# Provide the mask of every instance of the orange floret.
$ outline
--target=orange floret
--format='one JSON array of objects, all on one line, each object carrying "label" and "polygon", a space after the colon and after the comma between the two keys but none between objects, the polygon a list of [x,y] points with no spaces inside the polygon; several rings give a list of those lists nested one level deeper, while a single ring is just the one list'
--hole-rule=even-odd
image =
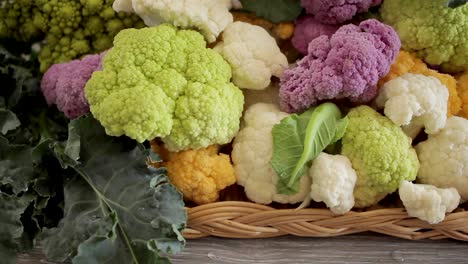
[{"label": "orange floret", "polygon": [[439,79],[447,88],[449,92],[448,111],[448,116],[456,115],[460,111],[461,107],[461,100],[458,95],[457,90],[457,83],[454,77],[448,74],[443,74],[436,71],[428,68],[426,64],[420,59],[413,55],[405,51],[400,51],[399,55],[394,63],[391,67],[389,73],[383,78],[379,82],[379,88],[386,82],[406,73],[410,73],[421,74],[434,77]]},{"label": "orange floret", "polygon": [[151,146],[154,152],[158,153],[161,157],[163,161],[152,165],[156,167],[163,167],[167,168],[169,180],[183,193],[184,200],[188,201],[192,201],[200,205],[214,202],[219,199],[219,192],[229,186],[236,182],[236,177],[229,156],[225,154],[218,154],[219,150],[218,146],[213,145],[203,149],[193,150],[187,150],[179,152],[170,152],[163,147],[152,141]]},{"label": "orange floret", "polygon": [[459,116],[461,116],[465,118],[468,118],[468,71],[458,77],[458,80],[457,91],[461,99],[462,105],[462,109],[459,114]]}]

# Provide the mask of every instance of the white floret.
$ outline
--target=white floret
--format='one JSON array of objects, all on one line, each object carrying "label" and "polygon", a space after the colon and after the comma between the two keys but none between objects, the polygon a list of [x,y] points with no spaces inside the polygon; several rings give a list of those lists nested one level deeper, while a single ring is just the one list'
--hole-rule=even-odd
[{"label": "white floret", "polygon": [[447,115],[448,89],[437,78],[418,74],[407,73],[389,81],[380,89],[379,94],[376,100],[377,107],[384,108],[384,112],[386,116],[399,126],[403,126],[403,130],[411,137],[415,137],[424,126],[426,134],[431,134],[436,133],[445,126]]},{"label": "white floret", "polygon": [[155,26],[167,22],[171,23],[177,27],[186,28],[196,28],[204,35],[208,42],[214,42],[219,34],[230,24],[233,22],[233,17],[229,10],[231,7],[231,0],[141,0],[115,0],[113,4],[113,9],[118,12],[134,12],[141,18],[147,26]]},{"label": "white floret", "polygon": [[258,90],[265,89],[269,85],[272,76],[280,77],[284,69],[288,67],[288,62],[286,57],[280,50],[274,38],[262,27],[242,22],[234,22],[227,27],[222,35],[222,41],[217,44],[214,49],[222,55],[230,64],[233,70],[233,83],[244,89],[253,89]]},{"label": "white floret", "polygon": [[406,181],[402,181],[399,188],[399,194],[409,216],[416,217],[431,224],[439,223],[445,219],[445,214],[451,212],[457,208],[460,202],[460,196],[455,188],[442,189],[431,185],[421,184],[416,184]]},{"label": "white floret", "polygon": [[468,201],[468,120],[464,118],[453,116],[448,119],[445,127],[437,134],[430,135],[426,141],[420,143],[415,147],[420,161],[420,168],[418,172],[417,180],[422,183],[433,185],[440,188],[445,188],[452,187],[456,188],[464,201]]},{"label": "white floret", "polygon": [[341,155],[330,155],[322,152],[314,161],[309,171],[309,175],[312,179],[311,194],[312,199],[317,202],[324,202],[331,211],[336,214],[343,214],[351,210],[354,205],[354,198],[353,194],[354,188],[357,178],[356,172],[352,167],[350,160],[346,157]]},{"label": "white floret", "polygon": [[272,202],[287,203],[295,203],[303,201],[310,191],[310,177],[302,177],[300,183],[300,189],[298,193],[293,195],[277,194],[276,185],[278,176],[269,163],[273,152],[273,141],[271,131],[274,125],[278,123],[289,114],[280,111],[278,106],[270,104],[258,103],[246,110],[244,117],[245,128],[242,128],[234,140],[233,146],[232,157],[233,162],[238,184],[244,187],[247,197],[254,202],[264,204],[268,204]]}]

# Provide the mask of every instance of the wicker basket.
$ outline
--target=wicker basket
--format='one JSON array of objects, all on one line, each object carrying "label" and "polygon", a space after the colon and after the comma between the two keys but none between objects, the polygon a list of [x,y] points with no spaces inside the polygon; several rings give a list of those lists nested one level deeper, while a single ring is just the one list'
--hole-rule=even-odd
[{"label": "wicker basket", "polygon": [[334,215],[327,209],[308,208],[304,209],[278,209],[268,206],[242,201],[224,201],[187,208],[189,218],[188,226],[184,232],[185,239],[193,239],[211,236],[230,238],[263,238],[290,235],[309,237],[330,237],[365,232],[369,231],[392,236],[411,240],[430,239],[440,239],[449,238],[462,241],[468,241],[468,212],[461,208],[452,213],[447,215],[444,221],[436,225],[432,225],[418,219],[408,216],[404,208],[377,209],[360,212],[353,211],[341,216]]}]

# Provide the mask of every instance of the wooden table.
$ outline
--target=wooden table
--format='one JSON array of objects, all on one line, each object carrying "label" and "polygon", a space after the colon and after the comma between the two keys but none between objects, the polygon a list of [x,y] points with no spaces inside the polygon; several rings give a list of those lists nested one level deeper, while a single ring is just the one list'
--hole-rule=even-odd
[{"label": "wooden table", "polygon": [[[379,235],[367,234],[332,238],[305,238],[288,236],[279,238],[242,240],[234,239],[207,238],[195,240],[189,240],[184,252],[173,257],[173,263],[192,263],[196,264],[223,263],[270,263],[274,264],[279,263],[325,263],[329,264],[340,263],[409,263],[440,264],[445,263],[468,264],[468,242],[459,242],[451,240],[431,241],[427,240],[421,241],[411,241]],[[18,264],[51,263],[44,260],[39,248],[32,253],[20,256]]]}]

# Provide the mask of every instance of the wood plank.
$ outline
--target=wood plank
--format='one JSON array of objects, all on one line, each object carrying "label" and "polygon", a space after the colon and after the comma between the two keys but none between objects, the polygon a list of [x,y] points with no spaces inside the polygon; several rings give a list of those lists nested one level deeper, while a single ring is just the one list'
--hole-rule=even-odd
[{"label": "wood plank", "polygon": [[[431,264],[454,263],[460,264],[468,262],[468,243],[450,240],[432,241],[428,240],[418,241],[411,241],[395,238],[370,234],[366,235],[355,235],[332,238],[305,238],[288,236],[268,239],[233,239],[207,238],[195,240],[189,240],[184,252],[172,257],[173,263],[233,263],[269,263],[273,264],[280,263],[326,263],[330,264],[341,263],[418,263]],[[19,256],[18,264],[53,263],[46,261],[39,248],[33,252]]]}]

